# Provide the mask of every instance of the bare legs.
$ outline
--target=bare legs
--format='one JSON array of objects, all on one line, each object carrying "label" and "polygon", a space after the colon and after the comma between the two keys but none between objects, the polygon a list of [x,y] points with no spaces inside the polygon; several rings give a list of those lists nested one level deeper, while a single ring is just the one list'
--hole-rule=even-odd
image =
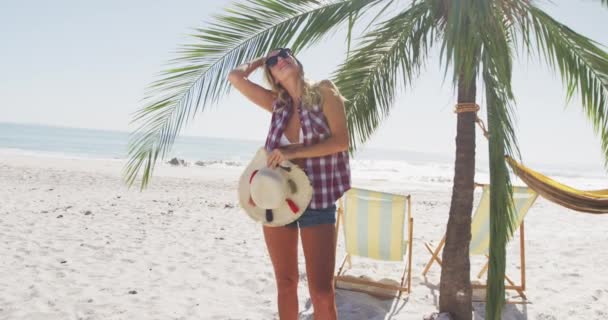
[{"label": "bare legs", "polygon": [[[306,262],[306,270],[309,286],[309,290],[315,313],[315,320],[333,320],[337,319],[333,278],[335,267],[335,224],[323,224],[300,229],[303,250]],[[298,229],[287,227],[264,227],[264,235],[271,260],[274,268],[277,285],[279,316],[281,320],[287,320],[298,319],[298,300],[297,296],[298,274],[297,252],[298,238]]]},{"label": "bare legs", "polygon": [[301,232],[302,245],[306,262],[306,268],[309,290],[314,309],[314,320],[333,320],[337,319],[337,314],[335,302],[334,275],[335,265],[335,225],[331,224],[324,224],[302,228]]},{"label": "bare legs", "polygon": [[298,320],[298,307],[297,288],[299,275],[298,270],[297,256],[298,234],[298,229],[287,227],[263,227],[266,244],[274,270],[278,293],[277,294],[279,316],[281,320]]}]

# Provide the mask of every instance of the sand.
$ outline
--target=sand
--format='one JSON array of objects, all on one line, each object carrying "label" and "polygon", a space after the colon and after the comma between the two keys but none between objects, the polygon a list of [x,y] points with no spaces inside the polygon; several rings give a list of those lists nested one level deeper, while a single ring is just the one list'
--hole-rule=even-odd
[{"label": "sand", "polygon": [[[159,164],[150,187],[141,193],[137,188],[128,189],[121,180],[123,161],[61,158],[0,152],[0,318],[9,320],[91,319],[277,319],[275,285],[260,226],[251,221],[238,207],[236,185],[242,167],[199,166],[177,167]],[[540,198],[526,217],[527,294],[530,303],[505,307],[503,319],[608,319],[608,277],[604,271],[608,263],[608,217],[576,213]],[[391,181],[371,178],[353,171],[353,185],[412,195],[415,224],[414,235],[412,295],[402,300],[383,300],[361,293],[338,289],[336,296],[340,319],[418,319],[437,310],[440,268],[434,266],[426,279],[421,273],[430,256],[422,244],[426,241],[438,242],[444,233],[451,192],[451,182]],[[356,267],[352,275],[366,275],[378,279],[388,277],[399,278],[402,266],[355,258]],[[308,296],[303,258],[300,251],[300,319],[313,319],[313,310]],[[518,243],[509,244],[508,272],[518,281]],[[475,303],[475,319],[483,319],[484,303]],[[484,260],[474,258],[471,267],[478,271]],[[340,238],[337,261],[344,256]]]}]

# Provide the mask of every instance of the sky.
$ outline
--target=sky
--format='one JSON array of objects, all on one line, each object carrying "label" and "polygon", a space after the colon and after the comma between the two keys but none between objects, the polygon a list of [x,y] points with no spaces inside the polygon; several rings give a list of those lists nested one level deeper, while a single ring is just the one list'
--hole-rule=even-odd
[{"label": "sky", "polygon": [[[166,65],[180,45],[194,42],[188,35],[193,28],[204,27],[214,14],[221,13],[230,1],[210,0],[148,1],[136,0],[74,1],[60,0],[52,1],[10,0],[0,4],[0,98],[0,122],[33,123],[72,127],[132,131],[136,127],[129,124],[133,113],[141,107],[145,88]],[[595,168],[602,168],[600,140],[594,132],[577,99],[566,105],[564,88],[558,74],[539,61],[522,56],[516,58],[513,81],[516,98],[516,132],[524,160],[537,163],[581,164]],[[452,110],[456,99],[450,80],[444,78],[437,54],[433,54],[417,80],[407,88],[399,88],[393,111],[365,146],[371,147],[452,154],[455,149],[456,117]],[[263,140],[267,132],[270,116],[242,96],[234,89],[216,105],[198,114],[182,134],[187,135]],[[605,46],[608,45],[608,8],[602,7],[599,0],[536,1],[556,19]],[[307,78],[317,80],[326,79],[345,58],[346,45],[344,29],[325,38],[319,45],[296,54],[304,65]],[[487,156],[487,143],[478,130],[477,155],[482,159]],[[261,70],[251,76],[254,81],[261,82]],[[477,101],[483,106],[484,98],[482,94]],[[483,109],[479,116],[486,118]]]}]

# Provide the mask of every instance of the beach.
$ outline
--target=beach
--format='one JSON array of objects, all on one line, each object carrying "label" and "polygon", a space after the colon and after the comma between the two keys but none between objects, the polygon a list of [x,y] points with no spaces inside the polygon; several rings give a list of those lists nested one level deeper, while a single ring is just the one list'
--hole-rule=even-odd
[{"label": "beach", "polygon": [[[0,320],[103,319],[277,319],[275,285],[260,226],[248,218],[238,205],[236,184],[243,167],[238,165],[174,166],[163,163],[158,165],[150,186],[142,192],[136,187],[129,189],[120,178],[124,159],[89,159],[0,152],[0,253],[2,257],[0,279]],[[608,319],[608,277],[604,272],[608,259],[607,234],[608,217],[574,212],[539,198],[526,217],[526,292],[530,303],[505,306],[503,319]],[[336,295],[339,319],[418,319],[437,310],[440,269],[435,264],[426,278],[420,274],[430,257],[423,244],[428,241],[437,244],[443,235],[450,205],[451,181],[444,179],[390,179],[390,174],[380,175],[368,174],[353,168],[353,186],[411,195],[414,220],[412,286],[411,296],[398,300],[382,300],[365,294],[338,289]],[[353,274],[366,275],[376,279],[401,277],[402,265],[355,258]],[[300,281],[299,285],[300,319],[313,319],[313,310],[308,295],[303,257],[300,247]],[[519,281],[519,243],[513,240],[508,247],[508,274]],[[472,262],[472,278],[483,265],[483,258],[473,257]],[[475,303],[475,319],[483,319],[484,303]],[[340,234],[337,257],[338,264],[345,254]]]}]

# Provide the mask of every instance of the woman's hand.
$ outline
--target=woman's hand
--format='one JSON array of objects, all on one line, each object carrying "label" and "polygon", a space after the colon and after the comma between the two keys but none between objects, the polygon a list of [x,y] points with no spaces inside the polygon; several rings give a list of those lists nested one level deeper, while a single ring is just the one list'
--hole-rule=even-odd
[{"label": "woman's hand", "polygon": [[281,149],[277,148],[272,151],[268,156],[267,161],[267,166],[270,168],[275,168],[279,165],[284,161],[287,160],[291,160],[294,158],[294,154],[295,154],[293,149]]},{"label": "woman's hand", "polygon": [[246,77],[248,76],[254,71],[265,64],[266,57],[262,56],[254,59],[250,61],[244,63],[236,67],[235,70],[242,72],[243,72]]},{"label": "woman's hand", "polygon": [[256,104],[271,113],[273,109],[273,102],[275,98],[275,94],[271,91],[253,82],[248,78],[250,74],[258,68],[264,65],[266,57],[261,57],[241,65],[231,71],[228,76],[228,80],[232,85],[234,87],[250,100]]}]

